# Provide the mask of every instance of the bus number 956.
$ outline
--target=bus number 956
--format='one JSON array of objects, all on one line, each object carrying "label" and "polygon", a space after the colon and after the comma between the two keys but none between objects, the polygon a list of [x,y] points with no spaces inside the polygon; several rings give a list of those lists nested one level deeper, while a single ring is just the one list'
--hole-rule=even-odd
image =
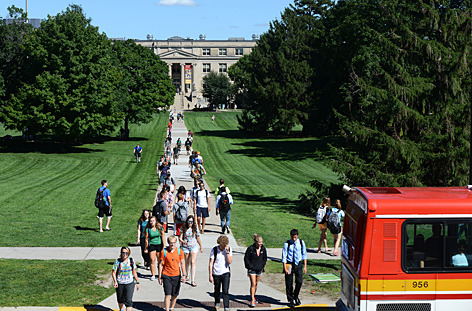
[{"label": "bus number 956", "polygon": [[428,281],[413,281],[412,286],[414,288],[427,288],[429,286]]}]

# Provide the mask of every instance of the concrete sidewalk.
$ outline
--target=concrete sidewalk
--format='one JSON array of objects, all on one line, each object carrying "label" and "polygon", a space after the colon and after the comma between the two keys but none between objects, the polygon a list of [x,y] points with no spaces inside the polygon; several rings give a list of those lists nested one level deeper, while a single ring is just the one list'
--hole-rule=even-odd
[{"label": "concrete sidewalk", "polygon": [[[187,283],[182,285],[176,308],[190,308],[200,310],[213,310],[214,303],[213,292],[213,284],[209,283],[209,257],[211,250],[215,245],[221,230],[219,217],[215,212],[215,196],[211,194],[210,199],[211,206],[210,216],[207,220],[205,233],[201,237],[203,252],[198,255],[196,277],[197,286],[193,287]],[[119,247],[108,248],[102,247],[71,247],[67,248],[43,247],[39,248],[29,247],[25,248],[17,247],[1,247],[0,252],[0,258],[33,259],[49,260],[54,259],[70,260],[117,259]],[[227,234],[233,253],[233,262],[231,266],[230,299],[230,308],[234,310],[244,310],[249,309],[250,300],[249,291],[250,283],[243,261],[245,248],[238,245],[232,234]],[[162,288],[157,281],[150,281],[151,272],[141,267],[142,259],[139,246],[131,248],[132,256],[139,266],[138,273],[140,280],[140,290],[134,292],[134,310],[154,310],[163,308],[164,293]],[[182,185],[189,191],[193,186],[193,180],[190,176],[190,170],[184,144],[188,132],[184,122],[175,121],[173,126],[172,139],[173,146],[179,137],[182,142],[182,151],[178,160],[178,165],[172,165],[171,173],[178,187]],[[256,294],[261,304],[257,305],[257,309],[266,309],[286,307],[286,295],[265,283],[263,275]],[[105,310],[118,309],[116,295],[112,295],[95,306]],[[84,308],[73,309],[69,308],[59,308],[23,307],[19,309],[13,308],[0,308],[0,310],[59,310],[63,311],[74,310],[84,310]],[[309,249],[308,254],[308,259],[340,259],[323,253],[319,254]],[[277,248],[268,249],[268,257],[272,260],[281,260],[282,248]],[[333,305],[332,301],[322,301],[314,295],[310,301],[301,301],[305,304],[321,303]],[[216,189],[216,185],[206,185],[206,189],[210,191]],[[172,225],[170,225],[168,236],[172,234]],[[172,216],[169,216],[169,224],[173,223]],[[205,161],[205,154],[201,155]]]}]

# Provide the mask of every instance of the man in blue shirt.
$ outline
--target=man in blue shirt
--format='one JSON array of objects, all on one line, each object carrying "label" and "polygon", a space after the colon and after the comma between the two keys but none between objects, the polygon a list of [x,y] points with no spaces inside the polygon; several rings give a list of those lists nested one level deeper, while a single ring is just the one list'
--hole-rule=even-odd
[{"label": "man in blue shirt", "polygon": [[100,232],[104,232],[102,225],[104,216],[107,216],[107,221],[105,229],[105,231],[109,231],[111,230],[109,227],[112,215],[111,206],[111,195],[110,191],[107,187],[107,180],[103,180],[101,181],[102,187],[99,188],[99,191],[103,191],[103,199],[105,204],[101,207],[99,209],[97,217],[98,217],[99,221],[99,226]]},{"label": "man in blue shirt", "polygon": [[[299,297],[298,299],[303,280],[303,274],[307,274],[307,255],[306,246],[304,242],[298,238],[299,233],[297,229],[293,229],[290,231],[291,239],[284,243],[282,253],[282,261],[284,269],[286,290],[287,299],[290,307],[297,306],[301,304]],[[295,274],[295,289],[293,289],[293,277]]]},{"label": "man in blue shirt", "polygon": [[137,163],[139,163],[141,158],[142,147],[138,144],[137,145],[134,149],[133,152],[136,157]]}]

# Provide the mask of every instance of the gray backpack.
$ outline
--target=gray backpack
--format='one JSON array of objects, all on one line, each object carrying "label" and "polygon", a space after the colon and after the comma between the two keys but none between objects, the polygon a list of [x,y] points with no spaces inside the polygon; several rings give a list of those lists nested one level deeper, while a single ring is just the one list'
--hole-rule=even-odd
[{"label": "gray backpack", "polygon": [[182,223],[186,222],[187,216],[188,218],[187,207],[185,203],[186,202],[178,202],[174,204],[178,206],[178,208],[175,215],[177,221]]}]

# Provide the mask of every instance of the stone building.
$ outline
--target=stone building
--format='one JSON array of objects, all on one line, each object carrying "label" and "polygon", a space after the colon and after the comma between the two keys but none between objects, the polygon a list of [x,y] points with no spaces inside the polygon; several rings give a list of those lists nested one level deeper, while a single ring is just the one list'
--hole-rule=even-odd
[{"label": "stone building", "polygon": [[202,95],[202,79],[209,71],[226,72],[229,67],[238,61],[241,56],[249,54],[256,43],[257,36],[253,35],[252,40],[246,40],[243,38],[230,38],[227,40],[206,40],[205,35],[200,35],[199,40],[174,36],[166,40],[153,40],[151,35],[148,35],[148,40],[136,40],[136,43],[151,49],[164,61],[169,65],[169,73],[177,90],[175,100],[174,107],[181,109],[191,109],[197,106],[206,106],[205,100]]}]

